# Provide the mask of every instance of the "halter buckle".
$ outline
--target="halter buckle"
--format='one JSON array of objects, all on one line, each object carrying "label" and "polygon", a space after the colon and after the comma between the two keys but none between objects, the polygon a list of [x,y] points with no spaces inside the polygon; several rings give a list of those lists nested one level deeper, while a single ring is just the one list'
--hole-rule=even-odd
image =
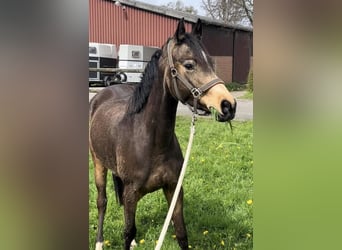
[{"label": "halter buckle", "polygon": [[201,97],[202,93],[202,91],[200,89],[196,88],[192,88],[191,91],[191,93],[195,99],[199,99]]},{"label": "halter buckle", "polygon": [[171,71],[171,75],[172,77],[176,77],[178,74],[178,72],[176,68],[175,67],[171,67],[170,69]]}]

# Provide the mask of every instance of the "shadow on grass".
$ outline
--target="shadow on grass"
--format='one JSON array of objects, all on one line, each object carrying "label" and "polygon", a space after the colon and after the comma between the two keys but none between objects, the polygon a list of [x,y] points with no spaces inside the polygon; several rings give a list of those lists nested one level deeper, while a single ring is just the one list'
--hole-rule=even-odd
[{"label": "shadow on grass", "polygon": [[[185,221],[188,233],[189,243],[194,249],[231,249],[235,247],[239,247],[239,249],[252,249],[252,238],[246,236],[252,234],[252,227],[246,212],[240,207],[234,204],[224,205],[223,201],[215,199],[205,198],[200,194],[186,196],[184,202],[184,211]],[[143,202],[139,202],[137,213],[137,239],[145,239],[149,241],[154,241],[158,238],[164,222],[167,212],[166,200],[160,191],[157,196],[158,202],[158,206],[153,202],[149,202],[149,195],[147,195]],[[174,228],[170,224],[166,238],[170,242],[171,235],[174,234]],[[175,242],[173,246],[178,246]]]},{"label": "shadow on grass", "polygon": [[202,195],[197,194],[187,197],[184,213],[190,241],[193,246],[200,246],[201,249],[208,249],[219,248],[230,249],[239,246],[239,249],[252,249],[252,240],[247,235],[252,233],[251,223],[249,223],[245,211],[238,206],[233,204],[225,205],[222,200],[206,198],[204,200]]}]

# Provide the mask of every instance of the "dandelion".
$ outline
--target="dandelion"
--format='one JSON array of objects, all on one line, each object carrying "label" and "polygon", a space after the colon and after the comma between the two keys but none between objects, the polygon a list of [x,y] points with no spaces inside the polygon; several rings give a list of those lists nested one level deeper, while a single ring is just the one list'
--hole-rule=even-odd
[{"label": "dandelion", "polygon": [[201,160],[201,163],[204,163],[205,161],[205,159],[203,157]]},{"label": "dandelion", "polygon": [[208,234],[208,230],[204,230],[206,231],[203,231],[203,235],[207,235]]},{"label": "dandelion", "polygon": [[172,238],[175,239],[176,237],[175,233],[173,236],[172,234]]},{"label": "dandelion", "polygon": [[251,236],[251,234],[247,233],[246,236],[248,238],[252,237]]},{"label": "dandelion", "polygon": [[191,249],[193,247],[190,245],[188,245],[188,248]]},{"label": "dandelion", "polygon": [[106,246],[110,246],[111,245],[109,240],[105,240],[104,243]]},{"label": "dandelion", "polygon": [[225,244],[223,240],[222,239],[220,243],[223,247]]},{"label": "dandelion", "polygon": [[144,238],[143,240],[142,238],[139,242],[140,244],[144,244],[145,242]]},{"label": "dandelion", "polygon": [[247,204],[250,205],[254,204],[253,203],[253,202],[250,198],[248,201],[247,199]]}]

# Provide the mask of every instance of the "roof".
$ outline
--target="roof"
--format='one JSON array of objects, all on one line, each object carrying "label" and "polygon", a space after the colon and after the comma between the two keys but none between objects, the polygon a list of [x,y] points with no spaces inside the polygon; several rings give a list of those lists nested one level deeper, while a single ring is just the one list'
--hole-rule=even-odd
[{"label": "roof", "polygon": [[149,4],[137,1],[129,0],[109,0],[114,2],[118,2],[124,6],[129,6],[148,11],[167,16],[180,19],[184,17],[184,18],[187,22],[196,23],[199,17],[203,23],[227,28],[236,29],[251,32],[253,32],[253,28],[245,26],[239,25],[237,25],[227,24],[221,21],[198,15],[191,14],[186,12],[177,11],[166,7]]}]

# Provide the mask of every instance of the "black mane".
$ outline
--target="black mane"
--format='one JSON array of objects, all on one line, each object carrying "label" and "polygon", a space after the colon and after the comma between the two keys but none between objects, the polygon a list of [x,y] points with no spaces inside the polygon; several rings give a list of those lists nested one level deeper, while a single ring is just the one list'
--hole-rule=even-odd
[{"label": "black mane", "polygon": [[[159,49],[152,55],[151,60],[147,65],[145,69],[141,80],[138,84],[132,96],[129,101],[127,109],[127,114],[135,114],[140,112],[144,107],[146,103],[152,88],[154,81],[159,77],[158,74],[159,73],[158,64],[159,59],[163,51]],[[184,39],[180,42],[186,45],[193,50],[194,56],[197,60],[199,64],[206,65],[209,63],[209,67],[202,67],[205,69],[214,68],[212,60],[207,51],[201,42],[193,35],[189,33],[186,33]],[[207,62],[202,53],[203,50],[207,56]],[[164,46],[168,44],[170,37]]]},{"label": "black mane", "polygon": [[146,103],[154,82],[157,77],[158,79],[158,62],[162,52],[161,50],[157,50],[152,56],[150,61],[147,65],[145,69],[141,80],[130,99],[128,106],[128,113],[131,114],[139,113],[144,107]]}]

